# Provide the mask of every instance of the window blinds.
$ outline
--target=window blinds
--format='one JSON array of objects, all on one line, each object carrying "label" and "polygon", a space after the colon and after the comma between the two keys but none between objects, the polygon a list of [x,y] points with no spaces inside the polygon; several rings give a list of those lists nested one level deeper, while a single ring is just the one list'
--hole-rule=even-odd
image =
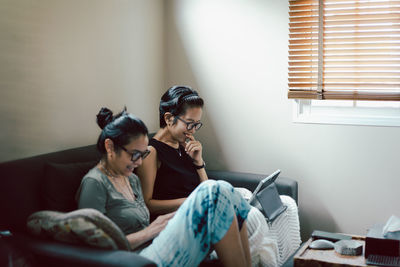
[{"label": "window blinds", "polygon": [[348,100],[390,100],[400,101],[400,1],[372,0],[289,0],[289,88],[288,97],[298,99],[325,99]]}]

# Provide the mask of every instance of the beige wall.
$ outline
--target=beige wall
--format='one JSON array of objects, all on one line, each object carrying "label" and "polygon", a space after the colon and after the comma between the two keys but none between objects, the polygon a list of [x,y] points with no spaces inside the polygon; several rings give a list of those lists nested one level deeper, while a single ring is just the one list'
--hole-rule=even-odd
[{"label": "beige wall", "polygon": [[296,124],[291,122],[292,104],[286,97],[287,79],[288,12],[287,1],[275,0],[157,0],[68,0],[1,0],[0,8],[0,161],[94,143],[99,132],[94,116],[102,105],[117,111],[124,105],[144,120],[152,131],[158,127],[157,107],[160,94],[171,84],[189,84],[198,89],[206,101],[204,126],[198,135],[203,142],[208,168],[250,172],[269,173],[280,167],[282,175],[296,178],[299,183],[300,216],[303,239],[314,229],[363,234],[373,223],[386,221],[391,214],[400,215],[398,191],[400,187],[398,156],[400,128],[354,126]]},{"label": "beige wall", "polygon": [[269,173],[280,167],[282,175],[295,178],[299,183],[300,216],[303,239],[307,238],[313,229],[359,234],[365,234],[368,227],[377,222],[385,222],[392,213],[400,217],[399,195],[400,183],[399,153],[400,149],[400,127],[381,127],[298,124],[292,123],[292,103],[286,98],[288,57],[288,1],[276,0],[167,0],[166,4],[167,38],[167,84],[184,83],[194,85],[206,100],[206,124],[197,135],[204,143],[207,166],[211,169],[225,169],[247,172]]},{"label": "beige wall", "polygon": [[164,86],[163,33],[163,0],[158,0],[1,0],[0,11],[0,161],[33,155],[60,149],[95,143],[99,132],[95,117],[100,107],[106,106],[118,112],[126,105],[128,110],[142,118],[151,130],[155,130],[157,126],[157,112],[158,100]]}]

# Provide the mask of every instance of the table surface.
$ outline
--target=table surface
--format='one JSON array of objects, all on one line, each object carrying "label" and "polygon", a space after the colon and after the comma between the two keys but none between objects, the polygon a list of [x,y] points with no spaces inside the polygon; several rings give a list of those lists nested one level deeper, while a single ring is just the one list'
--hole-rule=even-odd
[{"label": "table surface", "polygon": [[352,240],[353,239],[359,242],[363,245],[363,251],[362,255],[358,256],[350,256],[342,255],[338,253],[333,249],[329,250],[317,250],[309,248],[309,244],[313,241],[311,238],[305,243],[301,247],[294,256],[294,267],[311,266],[371,266],[366,264],[366,260],[364,256],[365,246],[365,236],[352,236]]}]

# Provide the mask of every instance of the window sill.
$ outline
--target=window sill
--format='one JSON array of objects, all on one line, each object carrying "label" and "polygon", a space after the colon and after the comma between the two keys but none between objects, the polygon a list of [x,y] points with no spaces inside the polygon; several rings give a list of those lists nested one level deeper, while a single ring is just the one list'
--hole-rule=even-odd
[{"label": "window sill", "polygon": [[400,127],[400,109],[386,108],[367,108],[345,107],[312,107],[310,101],[298,100],[293,100],[293,122],[296,123],[319,124],[351,125],[370,126]]}]

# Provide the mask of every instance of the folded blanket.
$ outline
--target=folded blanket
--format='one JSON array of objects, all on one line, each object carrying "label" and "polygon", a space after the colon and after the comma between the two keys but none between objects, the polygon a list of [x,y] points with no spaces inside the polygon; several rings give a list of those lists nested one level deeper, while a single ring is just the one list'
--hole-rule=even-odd
[{"label": "folded blanket", "polygon": [[[281,266],[299,247],[301,243],[300,232],[300,227],[298,213],[298,209],[295,201],[290,196],[280,195],[281,199],[284,205],[286,205],[287,209],[275,219],[272,223],[268,224],[263,214],[257,208],[252,208],[249,214],[247,222],[250,250],[252,258],[252,266]],[[235,188],[235,190],[239,191],[245,199],[249,199],[252,194],[247,188]]]}]

